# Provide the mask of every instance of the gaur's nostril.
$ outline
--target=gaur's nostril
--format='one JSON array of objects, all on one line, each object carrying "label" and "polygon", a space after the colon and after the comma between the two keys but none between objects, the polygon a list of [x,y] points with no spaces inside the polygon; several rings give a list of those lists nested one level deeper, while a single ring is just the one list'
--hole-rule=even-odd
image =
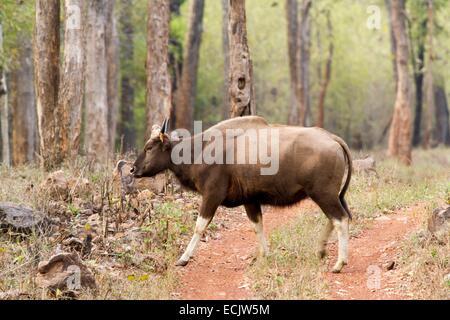
[{"label": "gaur's nostril", "polygon": [[136,167],[134,166],[130,169],[130,173],[132,173],[132,174],[136,171]]}]

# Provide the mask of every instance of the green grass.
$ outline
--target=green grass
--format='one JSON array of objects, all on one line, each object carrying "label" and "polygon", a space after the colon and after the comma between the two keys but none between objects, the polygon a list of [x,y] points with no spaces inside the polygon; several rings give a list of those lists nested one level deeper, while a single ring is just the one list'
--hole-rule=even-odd
[{"label": "green grass", "polygon": [[[394,160],[384,158],[383,154],[377,154],[379,179],[372,175],[358,174],[353,178],[347,199],[353,213],[353,220],[351,226],[351,234],[356,234],[369,225],[377,215],[394,213],[395,210],[417,203],[425,202],[431,208],[444,201],[448,195],[450,176],[450,149],[435,149],[427,151],[420,150],[414,151],[414,165],[410,167],[403,166]],[[252,280],[254,293],[257,297],[275,299],[317,299],[326,298],[326,285],[324,281],[322,272],[327,270],[325,265],[316,256],[317,236],[325,224],[326,220],[321,213],[312,214],[304,209],[300,209],[301,213],[299,217],[287,227],[281,227],[270,236],[271,255],[268,259],[259,261],[249,270],[249,275]],[[435,250],[437,256],[442,258],[445,263],[440,263],[435,272],[430,274],[426,272],[425,262],[419,263],[417,273],[431,277],[436,281],[442,281],[445,268],[448,272],[449,251],[447,247],[430,247],[422,250]],[[407,242],[405,250],[407,256],[406,260],[411,261],[424,256],[419,248]],[[415,280],[422,286],[428,286],[429,293],[422,296],[432,296],[433,286],[431,282]],[[435,293],[435,296],[442,297],[442,294]]]}]

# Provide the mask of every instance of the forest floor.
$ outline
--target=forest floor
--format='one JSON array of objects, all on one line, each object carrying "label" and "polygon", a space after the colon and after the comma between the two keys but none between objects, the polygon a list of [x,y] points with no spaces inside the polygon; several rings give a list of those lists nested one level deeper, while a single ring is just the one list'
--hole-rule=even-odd
[{"label": "forest floor", "polygon": [[[136,192],[125,196],[121,204],[120,184],[111,164],[104,168],[92,168],[83,158],[65,166],[62,171],[48,174],[35,166],[12,168],[0,167],[0,205],[9,202],[24,205],[46,214],[51,223],[48,229],[24,233],[1,225],[0,238],[0,299],[192,299],[413,299],[417,298],[450,299],[450,231],[437,241],[426,230],[426,222],[435,208],[445,206],[450,198],[450,149],[436,149],[427,151],[415,150],[413,167],[405,167],[376,153],[378,175],[359,173],[354,175],[347,197],[353,217],[350,228],[349,263],[339,275],[329,272],[336,259],[336,236],[332,236],[328,244],[329,254],[323,262],[316,257],[317,236],[325,224],[327,218],[310,199],[288,208],[264,207],[264,227],[270,246],[270,256],[256,260],[257,244],[251,223],[242,208],[219,208],[217,213],[191,262],[185,268],[175,267],[175,263],[191,238],[201,197],[178,189],[173,183],[163,192],[149,189],[144,180]],[[78,254],[95,279],[95,289],[83,288],[75,292],[48,289],[39,279],[39,264],[62,252]]]}]

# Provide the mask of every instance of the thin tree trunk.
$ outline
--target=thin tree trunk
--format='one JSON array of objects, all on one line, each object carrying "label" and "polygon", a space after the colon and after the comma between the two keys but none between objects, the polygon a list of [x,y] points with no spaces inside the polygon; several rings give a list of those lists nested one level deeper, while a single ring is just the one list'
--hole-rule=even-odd
[{"label": "thin tree trunk", "polygon": [[332,25],[329,11],[327,11],[327,26],[329,41],[328,55],[326,63],[324,75],[322,77],[321,86],[319,95],[318,110],[319,114],[318,115],[317,126],[323,128],[324,126],[325,113],[324,110],[325,100],[329,83],[330,82],[332,65],[334,49],[332,29]]},{"label": "thin tree trunk", "polygon": [[309,96],[309,62],[310,28],[310,23],[309,12],[312,4],[312,0],[303,0],[300,9],[298,40],[297,60],[299,71],[299,100],[300,100],[298,116],[299,121],[298,124],[305,126],[309,124],[310,101]]},{"label": "thin tree trunk", "polygon": [[170,118],[171,110],[171,84],[168,66],[168,53],[170,15],[169,0],[149,0],[148,4],[147,55],[147,62],[146,66],[147,72],[146,103],[147,107],[147,125],[146,138],[150,137],[153,125],[162,123],[165,118]]},{"label": "thin tree trunk", "polygon": [[426,149],[430,147],[432,135],[433,117],[434,110],[435,106],[434,95],[433,72],[433,62],[434,58],[433,47],[433,27],[434,23],[433,12],[433,0],[427,0],[427,40],[428,44],[427,53],[427,59],[425,81],[426,109],[424,121],[425,127],[423,141],[423,147]]},{"label": "thin tree trunk", "polygon": [[222,114],[222,118],[225,119],[229,118],[230,114],[230,107],[229,84],[230,57],[229,37],[228,32],[229,1],[230,0],[221,0],[222,4],[222,46],[224,58],[224,86],[223,93],[224,91]]},{"label": "thin tree trunk", "polygon": [[450,146],[450,135],[449,112],[448,103],[447,101],[446,92],[443,86],[439,85],[435,85],[435,103],[436,109],[435,107],[436,130],[436,138],[437,142],[445,145]]},{"label": "thin tree trunk", "polygon": [[107,67],[106,44],[106,25],[107,17],[106,2],[109,0],[96,0],[88,3],[87,14],[86,49],[86,68],[85,91],[86,121],[85,140],[87,153],[90,159],[102,162],[107,159],[110,146],[108,136],[108,106],[107,83]]},{"label": "thin tree trunk", "polygon": [[193,125],[193,119],[196,94],[198,65],[201,40],[203,30],[203,19],[205,0],[192,0],[191,4],[189,28],[185,44],[184,59],[180,85],[177,95],[176,111],[177,115],[176,116],[177,122],[176,127],[191,130]]},{"label": "thin tree trunk", "polygon": [[393,120],[391,126],[388,154],[396,157],[406,165],[410,165],[412,161],[411,148],[412,150],[411,129],[411,113],[409,97],[410,87],[409,82],[408,59],[409,52],[408,48],[408,44],[405,26],[405,11],[404,0],[392,1],[392,23],[397,45],[397,54],[396,58],[398,75],[397,95],[394,110]]},{"label": "thin tree trunk", "polygon": [[253,77],[252,63],[248,45],[246,23],[245,0],[229,0],[229,12],[228,29],[230,48],[230,60],[229,89],[231,102],[231,117],[235,117],[256,114],[256,105],[254,96]]},{"label": "thin tree trunk", "polygon": [[120,63],[119,52],[119,37],[117,29],[117,21],[114,13],[116,1],[114,0],[108,0],[107,5],[106,40],[107,72],[107,84],[108,106],[108,139],[111,153],[114,153],[116,138],[117,124],[117,120],[119,108],[119,67]]},{"label": "thin tree trunk", "polygon": [[13,132],[12,136],[13,154],[13,165],[19,165],[33,161],[35,157],[35,153],[38,149],[37,130],[37,122],[34,87],[33,80],[33,64],[32,62],[33,56],[31,39],[21,32],[17,38],[19,46],[19,63],[15,73],[16,99],[13,105],[14,109],[12,113],[13,117]]},{"label": "thin tree trunk", "polygon": [[60,0],[36,0],[36,15],[34,61],[37,104],[38,124],[40,140],[40,152],[43,166],[47,170],[59,165],[63,160],[60,141],[60,133],[63,128],[63,112],[58,105],[59,69],[60,29]]},{"label": "thin tree trunk", "polygon": [[[389,25],[390,37],[391,58],[392,63],[394,79],[395,85],[397,85],[398,79],[398,74],[396,60],[396,48],[397,46],[395,36],[392,25],[392,13],[391,0],[385,0],[385,4],[387,9]],[[397,89],[395,86],[395,91],[397,91]]]},{"label": "thin tree trunk", "polygon": [[290,106],[289,110],[288,124],[295,125],[299,123],[300,96],[299,91],[299,73],[297,60],[298,44],[298,6],[298,0],[287,0],[286,3],[287,30],[288,36],[288,55],[290,74]]},{"label": "thin tree trunk", "polygon": [[64,158],[73,159],[78,155],[80,144],[83,96],[84,92],[84,60],[85,54],[83,34],[85,18],[84,13],[84,0],[65,0],[64,4],[65,8],[65,23],[64,46],[63,67],[62,67],[59,97],[59,108],[62,110],[64,118],[64,129],[61,133],[61,147]]},{"label": "thin tree trunk", "polygon": [[124,65],[122,69],[121,88],[121,112],[120,135],[123,140],[123,152],[130,152],[135,146],[136,140],[136,136],[134,128],[134,113],[133,109],[134,105],[134,88],[132,83],[133,73],[130,67],[131,62],[134,60],[134,29],[132,21],[132,12],[133,0],[121,0],[120,26],[124,41],[120,42],[121,54],[121,61],[123,61]]},{"label": "thin tree trunk", "polygon": [[415,95],[415,112],[413,132],[413,146],[418,146],[421,141],[422,109],[423,111],[423,94],[424,72],[423,74],[425,51],[425,47],[423,43],[420,43],[418,47],[418,54],[417,59],[412,57],[414,69],[414,73]]},{"label": "thin tree trunk", "polygon": [[[9,134],[9,113],[8,90],[4,66],[0,64],[0,121],[1,135],[2,157],[2,163],[8,166],[11,164],[11,152]],[[3,28],[0,20],[0,54],[3,55]]]}]

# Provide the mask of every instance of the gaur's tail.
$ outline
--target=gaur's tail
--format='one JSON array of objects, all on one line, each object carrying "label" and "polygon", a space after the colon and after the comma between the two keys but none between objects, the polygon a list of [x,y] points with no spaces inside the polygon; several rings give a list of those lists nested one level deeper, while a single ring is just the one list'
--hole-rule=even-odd
[{"label": "gaur's tail", "polygon": [[349,208],[347,204],[345,199],[345,195],[349,187],[353,170],[352,161],[350,150],[344,140],[337,136],[333,135],[333,139],[338,143],[340,144],[344,151],[344,154],[346,159],[348,163],[348,171],[346,180],[344,185],[339,195],[339,200],[340,198],[341,203],[348,215],[351,220],[352,216]]}]

